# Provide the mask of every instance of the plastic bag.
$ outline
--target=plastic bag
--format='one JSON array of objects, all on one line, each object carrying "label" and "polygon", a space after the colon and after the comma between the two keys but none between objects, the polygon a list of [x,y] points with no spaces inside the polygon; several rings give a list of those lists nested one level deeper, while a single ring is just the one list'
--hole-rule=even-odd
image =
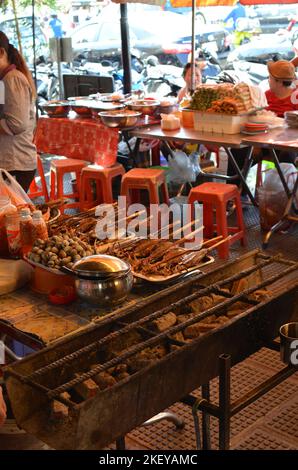
[{"label": "plastic bag", "polygon": [[6,170],[0,168],[0,196],[8,196],[12,204],[18,208],[25,206],[32,206],[32,202],[26,193],[20,185],[13,176],[9,174]]},{"label": "plastic bag", "polygon": [[168,175],[170,181],[175,182],[181,184],[188,182],[194,182],[196,179],[200,171],[200,168],[198,163],[199,153],[195,152],[188,156],[186,153],[180,150],[176,150],[172,152],[173,157],[169,155],[168,160],[169,171]]},{"label": "plastic bag", "polygon": [[[260,225],[263,230],[270,230],[272,226],[276,224],[282,217],[288,201],[288,199],[281,180],[276,168],[265,171],[265,180],[262,187],[258,188],[258,196],[260,215]],[[297,177],[297,172],[295,166],[289,163],[281,163],[280,166],[290,191],[292,191]],[[298,204],[298,196],[297,194],[295,203]]]}]

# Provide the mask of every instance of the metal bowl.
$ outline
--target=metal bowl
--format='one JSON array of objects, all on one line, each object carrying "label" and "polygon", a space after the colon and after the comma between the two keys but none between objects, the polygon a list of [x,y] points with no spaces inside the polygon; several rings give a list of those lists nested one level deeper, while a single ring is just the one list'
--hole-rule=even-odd
[{"label": "metal bowl", "polygon": [[99,115],[104,125],[114,128],[127,128],[135,126],[138,120],[142,113],[130,110],[124,109],[122,110],[116,110],[100,112]]},{"label": "metal bowl", "polygon": [[41,105],[42,108],[49,117],[66,117],[70,111],[71,107],[70,103],[67,101],[48,101],[48,102]]},{"label": "metal bowl", "polygon": [[130,101],[126,102],[126,106],[127,105],[129,109],[137,111],[145,115],[153,115],[157,109],[160,104],[160,102],[156,100],[144,99],[140,100],[138,100]]},{"label": "metal bowl", "polygon": [[74,264],[73,269],[73,273],[78,277],[75,281],[76,292],[80,298],[90,303],[100,306],[108,306],[120,303],[125,300],[133,285],[133,277],[130,265],[119,258],[107,255],[93,255],[82,259]]},{"label": "metal bowl", "polygon": [[99,114],[99,112],[107,111],[111,111],[116,110],[125,109],[125,107],[123,104],[117,103],[112,103],[96,102],[98,103],[94,103],[90,108],[91,110],[91,114],[94,119],[101,120]]},{"label": "metal bowl", "polygon": [[160,114],[169,114],[173,112],[176,108],[175,104],[173,104],[163,105],[162,103],[158,106],[157,113]]},{"label": "metal bowl", "polygon": [[72,110],[76,112],[79,116],[87,117],[91,117],[91,111],[90,107],[89,107],[85,105],[76,104],[72,104],[71,106]]}]

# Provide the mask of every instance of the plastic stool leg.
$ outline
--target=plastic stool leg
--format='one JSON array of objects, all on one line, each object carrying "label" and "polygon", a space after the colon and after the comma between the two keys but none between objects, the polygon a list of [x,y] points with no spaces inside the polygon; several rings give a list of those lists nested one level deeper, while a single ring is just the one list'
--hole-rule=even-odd
[{"label": "plastic stool leg", "polygon": [[204,202],[203,205],[203,215],[204,233],[204,237],[207,238],[212,238],[213,236],[214,231],[213,226],[213,204]]},{"label": "plastic stool leg", "polygon": [[163,183],[161,187],[163,199],[163,203],[167,204],[168,206],[169,204],[169,199],[168,188],[166,183]]},{"label": "plastic stool leg", "polygon": [[42,161],[39,155],[37,155],[37,167],[41,182],[41,186],[42,190],[45,200],[45,202],[47,202],[49,201],[49,197],[48,190],[45,178],[43,166]]},{"label": "plastic stool leg", "polygon": [[237,224],[238,228],[239,226],[239,231],[243,232],[242,233],[241,242],[242,247],[247,245],[246,233],[243,215],[241,202],[240,195],[238,192],[236,196],[235,197],[236,206]]},{"label": "plastic stool leg", "polygon": [[[228,237],[228,228],[227,221],[226,208],[225,204],[221,203],[217,203],[216,208],[216,217],[217,235],[222,235],[224,239]],[[223,259],[227,259],[229,256],[229,247],[230,245],[228,241],[218,247],[218,251],[219,257]]]},{"label": "plastic stool leg", "polygon": [[50,172],[50,199],[52,200],[56,199],[56,173],[54,169],[51,169]]}]

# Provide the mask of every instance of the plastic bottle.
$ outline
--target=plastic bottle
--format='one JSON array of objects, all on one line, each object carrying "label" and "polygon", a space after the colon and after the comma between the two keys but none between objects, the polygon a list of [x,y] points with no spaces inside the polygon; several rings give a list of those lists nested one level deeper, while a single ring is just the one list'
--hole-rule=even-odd
[{"label": "plastic bottle", "polygon": [[11,202],[9,197],[7,196],[0,196],[0,256],[9,256],[7,237],[5,223],[5,216],[13,214],[17,214],[17,209]]},{"label": "plastic bottle", "polygon": [[6,215],[5,219],[6,219],[5,226],[6,224],[6,231],[8,244],[8,248],[10,257],[16,259],[20,258],[22,245],[21,246],[20,227],[20,218],[18,212],[10,215]]},{"label": "plastic bottle", "polygon": [[35,240],[39,239],[44,240],[48,239],[48,233],[46,224],[44,218],[43,220],[42,212],[39,210],[33,212],[32,217],[33,228],[32,229],[32,242],[34,243]]},{"label": "plastic bottle", "polygon": [[32,232],[33,224],[30,209],[28,208],[23,208],[20,212],[20,234],[21,238],[22,250],[23,255],[27,254],[31,249],[32,247]]}]

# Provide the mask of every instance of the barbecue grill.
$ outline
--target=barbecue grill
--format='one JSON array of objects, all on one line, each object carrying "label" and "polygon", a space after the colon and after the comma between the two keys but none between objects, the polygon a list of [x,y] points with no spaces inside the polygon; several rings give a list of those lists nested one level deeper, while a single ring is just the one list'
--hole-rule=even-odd
[{"label": "barbecue grill", "polygon": [[[223,354],[229,354],[234,365],[276,338],[280,325],[298,319],[297,302],[298,264],[278,256],[267,256],[255,250],[204,275],[200,275],[164,290],[130,307],[118,309],[112,315],[93,326],[6,368],[5,373],[6,384],[14,415],[19,426],[56,449],[98,449],[117,439],[218,375],[218,357]],[[187,328],[208,323],[213,316],[219,322],[209,331],[200,333],[198,337],[186,337]],[[194,301],[217,295],[217,303],[189,316],[190,307]],[[242,306],[242,311],[228,317],[229,310],[237,304]],[[102,385],[100,377],[104,377],[108,371],[111,377],[109,385]],[[181,320],[166,325],[162,321],[174,315]],[[241,291],[233,291],[234,283],[242,283]],[[268,292],[265,298],[257,298],[256,292]],[[223,317],[228,319],[221,323]]]}]

